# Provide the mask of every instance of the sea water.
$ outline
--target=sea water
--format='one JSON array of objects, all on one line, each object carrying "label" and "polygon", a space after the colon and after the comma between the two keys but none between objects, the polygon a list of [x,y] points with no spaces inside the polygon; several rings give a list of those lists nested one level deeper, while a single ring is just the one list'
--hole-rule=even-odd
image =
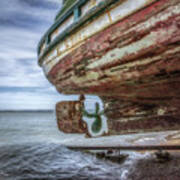
[{"label": "sea water", "polygon": [[67,149],[64,145],[69,142],[74,142],[82,137],[82,142],[86,140],[81,136],[71,135],[67,135],[60,132],[57,127],[54,112],[0,112],[0,180],[66,180],[113,180],[120,180],[127,179],[128,175],[133,169],[134,164],[138,158],[142,158],[145,155],[140,155],[136,153],[132,153],[123,164],[118,164],[98,159],[95,156],[81,152]]}]

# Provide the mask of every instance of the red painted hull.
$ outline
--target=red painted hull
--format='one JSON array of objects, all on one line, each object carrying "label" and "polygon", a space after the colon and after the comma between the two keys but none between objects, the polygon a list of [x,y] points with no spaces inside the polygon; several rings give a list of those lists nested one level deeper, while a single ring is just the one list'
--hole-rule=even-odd
[{"label": "red painted hull", "polygon": [[[131,98],[136,99],[141,98],[141,99],[166,97],[179,96],[180,64],[180,14],[171,14],[171,16],[164,21],[160,19],[153,25],[147,25],[147,27],[143,27],[143,23],[146,22],[152,18],[158,18],[164,15],[170,11],[172,7],[179,4],[179,1],[175,0],[160,0],[146,8],[115,24],[101,32],[95,35],[88,40],[81,46],[65,57],[57,64],[52,69],[48,74],[48,78],[57,88],[59,92],[67,94],[93,94],[107,96],[118,96],[127,99]],[[95,68],[87,69],[88,65],[97,61],[110,51],[118,47],[120,49],[142,40],[152,33],[156,33],[156,38],[153,44],[145,48],[141,48],[135,53],[126,54],[121,58],[107,63],[101,64]],[[90,73],[98,73],[98,79],[92,78],[88,79],[87,76]],[[84,83],[76,81],[71,77],[76,77],[77,80],[83,78],[85,79]],[[144,64],[136,63],[139,62],[148,61],[149,58],[153,61]],[[134,66],[130,64],[130,68],[126,68],[126,64],[135,62]]]},{"label": "red painted hull", "polygon": [[[175,8],[180,8],[180,4],[179,0],[160,0],[109,27],[88,39],[78,48],[63,58],[59,63],[55,65],[49,73],[48,78],[56,87],[59,92],[66,94],[94,94],[100,96],[104,101],[105,107],[105,111],[109,121],[110,134],[137,132],[143,131],[180,129],[180,115],[179,111],[180,107],[180,13]],[[123,49],[131,46],[138,49],[136,52],[129,50],[119,58],[106,62],[101,60],[111,52],[112,59],[114,49],[119,49],[119,54]],[[144,41],[144,47],[139,48],[137,47],[141,42],[141,47]],[[152,43],[148,46],[148,39]],[[132,121],[128,120],[131,116]],[[167,13],[170,16],[166,17]]]}]

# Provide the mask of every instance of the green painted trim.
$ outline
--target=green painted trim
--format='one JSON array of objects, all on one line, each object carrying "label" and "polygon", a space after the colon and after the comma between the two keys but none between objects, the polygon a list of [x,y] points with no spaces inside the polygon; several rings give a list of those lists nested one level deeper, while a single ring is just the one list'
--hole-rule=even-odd
[{"label": "green painted trim", "polygon": [[[56,39],[49,44],[48,45],[44,51],[44,52],[39,58],[39,65],[41,65],[42,59],[47,55],[49,51],[53,49],[59,42],[64,40],[66,36],[70,35],[71,34],[81,26],[87,22],[88,20],[92,20],[101,14],[108,8],[113,4],[121,0],[107,0],[102,2],[98,4],[98,6],[91,9],[86,16],[82,17],[80,17],[78,21],[74,22],[71,26],[67,28],[59,35],[58,35]],[[90,0],[79,0],[72,9],[68,11],[66,15],[65,15],[60,19],[56,21],[55,22],[49,29],[45,34],[40,41],[38,45],[38,56],[40,52],[40,48],[45,41],[47,36],[49,37],[50,36],[52,32],[54,32],[57,27],[70,15],[72,14],[75,6],[78,7],[82,6],[84,4]]]},{"label": "green painted trim", "polygon": [[79,20],[81,13],[79,6],[78,8],[77,6],[74,10],[74,20],[75,22]]},{"label": "green painted trim", "polygon": [[61,18],[58,18],[55,22],[48,30],[43,36],[40,41],[38,45],[38,56],[40,52],[40,48],[45,41],[46,40],[46,36],[50,36],[52,32],[53,33],[55,30],[55,29],[59,27],[60,25],[61,24],[70,16],[74,13],[74,11],[73,13],[75,7],[77,7],[81,6],[87,2],[88,1],[90,0],[79,0],[64,13]]},{"label": "green painted trim", "polygon": [[90,118],[94,118],[95,119],[93,123],[91,128],[93,132],[94,133],[98,133],[102,128],[102,120],[101,116],[104,115],[104,111],[99,112],[101,111],[100,110],[99,103],[96,103],[95,108],[96,106],[95,111],[94,113],[90,113],[88,112],[84,109],[82,109],[83,116]]},{"label": "green painted trim", "polygon": [[78,0],[68,0],[64,1],[63,7],[62,7],[56,16],[55,20],[60,19],[58,18],[62,18],[61,17],[65,12],[66,14],[66,10],[67,12],[70,8],[71,9],[72,6],[76,3],[77,3]]}]

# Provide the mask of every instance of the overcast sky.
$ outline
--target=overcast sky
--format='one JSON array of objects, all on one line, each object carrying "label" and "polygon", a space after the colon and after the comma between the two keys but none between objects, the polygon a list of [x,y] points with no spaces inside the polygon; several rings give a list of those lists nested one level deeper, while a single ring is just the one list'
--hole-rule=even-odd
[{"label": "overcast sky", "polygon": [[64,96],[57,93],[55,89],[46,79],[43,73],[41,68],[37,64],[37,57],[36,50],[38,42],[46,30],[50,27],[54,20],[55,15],[61,6],[61,0],[1,0],[0,5],[0,41],[1,39],[0,48],[0,110],[9,109],[53,109],[56,102],[62,100],[67,99],[71,99],[71,97]]}]

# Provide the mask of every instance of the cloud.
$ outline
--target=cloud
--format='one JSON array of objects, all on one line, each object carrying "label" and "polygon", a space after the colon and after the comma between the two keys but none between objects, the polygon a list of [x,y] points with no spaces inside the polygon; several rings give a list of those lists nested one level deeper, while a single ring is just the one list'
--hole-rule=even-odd
[{"label": "cloud", "polygon": [[0,97],[1,101],[0,105],[0,109],[5,110],[20,110],[18,109],[25,110],[29,110],[27,109],[35,110],[50,109],[54,109],[54,108],[56,101],[57,98],[61,99],[61,96],[59,95],[50,95],[46,94],[40,95],[39,93],[31,92],[14,92],[13,95],[14,93],[13,97],[11,92],[3,92],[5,93],[0,93]]},{"label": "cloud", "polygon": [[52,86],[47,80],[44,75],[41,68],[37,64],[37,55],[36,51],[38,42],[43,34],[50,26],[53,22],[55,15],[60,7],[59,1],[53,0],[7,0],[1,2],[0,11],[0,37],[1,41],[0,46],[0,63],[1,61],[0,76],[1,79],[0,84],[0,109],[11,109],[18,108],[20,109],[24,107],[31,109],[35,108],[52,108],[52,104],[56,102],[57,97],[62,96],[58,94]]},{"label": "cloud", "polygon": [[[38,66],[37,61],[37,46],[40,39],[47,29],[52,25],[55,16],[57,12],[61,8],[62,1],[58,0],[2,0],[0,8],[0,37],[1,41],[0,46],[0,60],[1,64],[0,73],[0,109],[6,110],[15,109],[53,109],[57,101],[70,100],[77,100],[79,96],[65,96],[61,94],[57,93],[55,89],[48,81],[43,73],[42,69]],[[95,99],[97,99],[92,96],[86,97],[92,106]]]},{"label": "cloud", "polygon": [[[38,19],[50,20],[55,17],[54,16],[56,12],[60,7],[61,5],[60,1],[52,0],[43,0],[45,1],[39,0],[7,0],[1,2],[1,6],[0,8],[3,15],[3,16],[0,17],[1,20],[9,20],[9,22],[14,22],[12,21],[18,22],[16,21],[20,20],[24,21],[29,15],[29,19],[33,20],[35,16]],[[28,24],[32,21],[28,21],[27,24]]]},{"label": "cloud", "polygon": [[[55,110],[55,106],[57,102],[62,101],[67,101],[78,100],[79,96],[72,95],[66,96],[60,94],[50,93],[50,91],[46,91],[46,89],[34,89],[30,91],[25,91],[24,89],[20,90],[21,89],[17,90],[17,89],[13,92],[8,90],[7,88],[6,91],[0,91],[0,97],[1,101],[0,106],[0,110],[47,110],[51,110],[49,109]],[[97,101],[100,103],[101,103],[98,97],[92,96],[87,96],[86,99],[86,104],[87,109],[93,109],[95,105],[96,100]]]}]

